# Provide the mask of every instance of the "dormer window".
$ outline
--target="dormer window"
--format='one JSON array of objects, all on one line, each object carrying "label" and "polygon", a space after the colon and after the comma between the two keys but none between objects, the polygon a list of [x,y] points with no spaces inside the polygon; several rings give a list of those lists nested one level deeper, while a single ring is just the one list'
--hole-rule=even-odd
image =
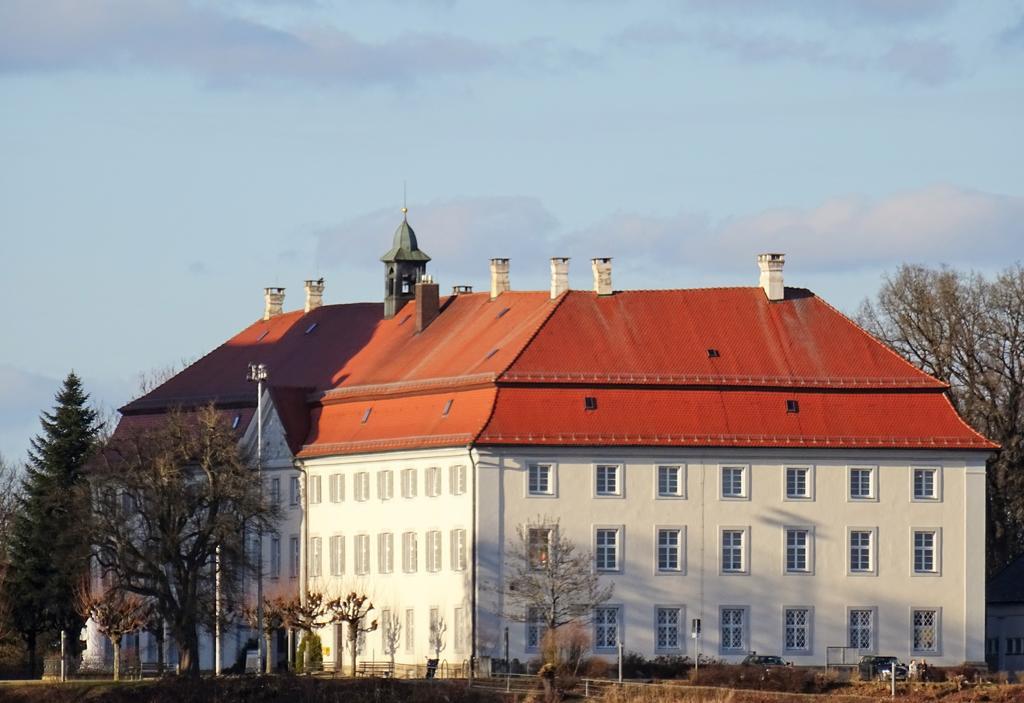
[{"label": "dormer window", "polygon": [[594,411],[598,408],[597,402],[597,398],[593,396],[586,396],[584,399],[585,411]]},{"label": "dormer window", "polygon": [[799,413],[799,405],[797,400],[793,399],[788,399],[786,402],[786,409],[787,413]]}]

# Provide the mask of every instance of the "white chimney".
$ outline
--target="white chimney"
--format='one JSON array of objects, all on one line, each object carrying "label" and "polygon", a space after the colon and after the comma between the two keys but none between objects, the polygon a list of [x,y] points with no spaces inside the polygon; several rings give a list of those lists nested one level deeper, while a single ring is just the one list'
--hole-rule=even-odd
[{"label": "white chimney", "polygon": [[569,289],[568,269],[569,265],[569,257],[551,257],[551,299],[555,299],[562,293]]},{"label": "white chimney", "polygon": [[502,293],[510,291],[510,281],[509,274],[510,264],[508,258],[492,258],[490,262],[491,285],[490,292],[490,297],[492,300],[498,297]]},{"label": "white chimney", "polygon": [[592,258],[592,266],[594,286],[594,292],[599,295],[611,295],[613,291],[612,288],[612,269],[610,257]]},{"label": "white chimney", "polygon": [[765,253],[758,255],[757,259],[760,272],[759,285],[764,291],[769,301],[778,301],[784,299],[783,269],[785,260],[783,253]]},{"label": "white chimney", "polygon": [[283,308],[285,293],[284,287],[268,287],[264,289],[265,293],[265,303],[264,320],[268,320],[274,316],[279,315],[283,312]]},{"label": "white chimney", "polygon": [[316,280],[305,280],[305,312],[307,313],[322,306],[323,302],[323,292],[325,287],[324,278]]}]

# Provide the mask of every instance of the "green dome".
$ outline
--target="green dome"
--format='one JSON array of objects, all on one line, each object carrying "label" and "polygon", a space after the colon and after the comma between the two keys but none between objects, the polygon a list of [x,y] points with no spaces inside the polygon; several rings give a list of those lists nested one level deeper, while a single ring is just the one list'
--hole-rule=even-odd
[{"label": "green dome", "polygon": [[393,245],[391,249],[381,257],[381,261],[386,263],[399,261],[414,262],[425,262],[430,261],[430,257],[419,249],[415,233],[407,221],[407,217],[403,216],[403,221],[394,232]]}]

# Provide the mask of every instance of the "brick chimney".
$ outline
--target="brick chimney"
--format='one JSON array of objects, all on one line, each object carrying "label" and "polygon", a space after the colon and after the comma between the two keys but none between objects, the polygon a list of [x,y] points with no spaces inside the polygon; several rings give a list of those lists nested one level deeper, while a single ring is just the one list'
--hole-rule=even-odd
[{"label": "brick chimney", "polygon": [[569,270],[569,257],[551,257],[551,288],[550,295],[551,299],[555,299],[562,293],[569,289],[568,268]]},{"label": "brick chimney", "polygon": [[784,299],[784,292],[783,269],[785,260],[783,253],[766,253],[758,255],[757,260],[760,271],[759,285],[764,291],[769,301],[779,301]]},{"label": "brick chimney", "polygon": [[432,277],[424,274],[415,286],[416,318],[416,332],[423,332],[439,314],[439,285],[433,281]]},{"label": "brick chimney", "polygon": [[611,295],[613,291],[612,288],[612,266],[610,257],[592,258],[592,266],[594,286],[594,292],[600,295]]},{"label": "brick chimney", "polygon": [[324,278],[316,280],[305,280],[305,312],[307,313],[322,306],[323,292],[325,287]]},{"label": "brick chimney", "polygon": [[490,294],[491,301],[496,298],[501,294],[510,291],[510,280],[509,276],[510,262],[509,258],[492,258],[490,262],[491,285]]},{"label": "brick chimney", "polygon": [[265,307],[263,319],[267,320],[283,312],[283,308],[285,293],[285,288],[281,287],[268,287],[264,289]]}]

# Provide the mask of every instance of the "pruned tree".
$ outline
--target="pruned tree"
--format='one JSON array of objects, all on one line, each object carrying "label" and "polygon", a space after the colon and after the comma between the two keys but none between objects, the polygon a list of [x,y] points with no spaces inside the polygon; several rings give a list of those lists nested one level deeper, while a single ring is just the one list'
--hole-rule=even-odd
[{"label": "pruned tree", "polygon": [[[271,642],[273,633],[284,627],[289,616],[290,600],[282,597],[265,598],[263,608],[263,634],[265,642]],[[259,629],[259,615],[257,605],[242,606],[241,613],[248,626],[254,629]],[[273,665],[268,653],[266,660],[266,666],[265,673],[272,673]]]},{"label": "pruned tree", "polygon": [[237,610],[241,603],[242,575],[253,570],[245,555],[245,535],[257,529],[270,530],[276,518],[278,508],[262,498],[250,460],[240,449],[236,433],[212,405],[190,412],[175,410],[162,417],[161,421],[134,431],[116,432],[100,452],[89,473],[94,507],[90,527],[95,560],[126,590],[151,599],[179,649],[181,672],[198,676],[198,627],[209,626],[214,607],[215,571],[213,567],[219,549],[223,605],[227,611]]},{"label": "pruned tree", "polygon": [[384,653],[388,655],[392,670],[394,670],[395,660],[395,656],[400,647],[402,628],[401,619],[397,612],[391,612],[384,620],[382,624],[383,629],[383,639]]},{"label": "pruned tree", "polygon": [[987,565],[989,573],[996,572],[1024,551],[1024,266],[1017,264],[991,278],[949,269],[905,265],[886,278],[875,299],[862,304],[858,322],[909,361],[950,386],[949,397],[956,409],[976,430],[999,443],[1002,449],[987,462]]},{"label": "pruned tree", "polygon": [[83,618],[92,620],[100,631],[109,639],[113,647],[113,680],[120,681],[121,641],[124,636],[143,628],[151,611],[146,600],[135,594],[127,592],[116,586],[101,586],[97,589],[90,589],[87,580],[76,590],[74,603],[77,611]]},{"label": "pruned tree", "polygon": [[351,672],[354,677],[356,670],[358,642],[361,634],[376,631],[379,622],[375,619],[367,623],[370,612],[374,610],[373,604],[369,601],[367,596],[359,594],[353,591],[343,598],[335,598],[328,602],[326,606],[329,623],[345,623],[351,661]]},{"label": "pruned tree", "polygon": [[518,527],[516,536],[509,541],[506,552],[504,591],[505,617],[511,621],[533,623],[548,633],[570,623],[590,621],[594,608],[609,600],[613,592],[614,584],[603,584],[593,567],[593,555],[587,550],[581,549],[561,533],[558,520],[540,516]]},{"label": "pruned tree", "polygon": [[86,531],[77,527],[88,523],[88,502],[83,499],[85,468],[95,449],[97,432],[96,415],[78,377],[72,371],[65,379],[57,395],[54,409],[41,415],[42,432],[32,440],[20,498],[7,535],[9,567],[5,580],[5,594],[9,604],[11,625],[21,635],[27,650],[31,675],[37,675],[37,643],[41,637],[57,639],[61,631],[67,632],[73,656],[77,654],[78,635],[85,621],[74,608],[74,592],[82,576],[88,569],[89,537]]},{"label": "pruned tree", "polygon": [[446,647],[446,635],[448,628],[444,616],[437,613],[433,613],[429,625],[429,648],[434,651],[436,659],[440,660],[440,654]]}]

